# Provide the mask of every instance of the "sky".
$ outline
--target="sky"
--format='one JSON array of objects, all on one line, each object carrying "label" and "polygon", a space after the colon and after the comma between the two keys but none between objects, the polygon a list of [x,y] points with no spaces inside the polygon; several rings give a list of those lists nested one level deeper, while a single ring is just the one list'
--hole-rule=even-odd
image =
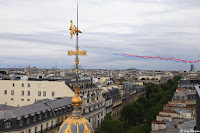
[{"label": "sky", "polygon": [[[177,58],[185,60],[200,60],[200,0],[79,0],[79,28],[83,33],[79,35],[79,42],[80,50],[87,50],[87,56],[80,57],[80,65],[85,69],[90,69],[94,68],[101,69],[122,69],[135,68],[143,70],[189,70],[191,64],[180,63],[162,60],[144,59],[131,58],[114,55],[115,53],[119,53],[146,56],[153,56],[167,58]],[[67,50],[75,50],[76,38],[70,39],[70,33],[69,28],[71,19],[76,25],[76,6],[77,0],[0,0],[0,68],[11,67],[27,67],[28,65],[40,68],[52,68],[56,63],[58,68],[71,68],[74,64],[74,56],[67,56]],[[200,71],[200,63],[195,63],[195,69]]]}]

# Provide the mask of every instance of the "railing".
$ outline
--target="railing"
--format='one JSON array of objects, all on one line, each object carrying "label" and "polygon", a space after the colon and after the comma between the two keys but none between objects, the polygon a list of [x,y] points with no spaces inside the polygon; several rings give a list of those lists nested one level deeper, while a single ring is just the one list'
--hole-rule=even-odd
[{"label": "railing", "polygon": [[37,132],[34,133],[42,133],[47,132],[47,131],[60,126],[62,123],[58,123],[54,125],[44,129]]}]

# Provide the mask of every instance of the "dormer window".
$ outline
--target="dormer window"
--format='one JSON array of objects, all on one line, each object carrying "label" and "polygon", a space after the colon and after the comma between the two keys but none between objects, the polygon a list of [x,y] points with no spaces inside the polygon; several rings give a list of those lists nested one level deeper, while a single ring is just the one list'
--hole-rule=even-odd
[{"label": "dormer window", "polygon": [[36,114],[33,119],[33,121],[36,121],[36,116],[37,118]]},{"label": "dormer window", "polygon": [[30,118],[27,118],[27,124],[31,123],[30,122]]},{"label": "dormer window", "polygon": [[47,118],[47,111],[45,114],[45,118]]},{"label": "dormer window", "polygon": [[52,110],[50,113],[50,118],[52,115]]},{"label": "dormer window", "polygon": [[42,118],[42,114],[39,114],[39,120],[43,119]]},{"label": "dormer window", "polygon": [[5,128],[11,128],[11,122],[5,122]]},{"label": "dormer window", "polygon": [[23,126],[23,120],[20,120],[19,122],[19,126]]}]

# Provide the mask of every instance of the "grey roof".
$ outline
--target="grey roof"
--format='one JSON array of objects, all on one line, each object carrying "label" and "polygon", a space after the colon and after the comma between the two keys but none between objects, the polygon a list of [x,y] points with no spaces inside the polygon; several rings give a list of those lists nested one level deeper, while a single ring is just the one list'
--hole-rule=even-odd
[{"label": "grey roof", "polygon": [[0,119],[4,119],[13,118],[21,117],[26,115],[30,115],[36,113],[38,113],[45,110],[50,110],[55,109],[60,107],[69,106],[71,107],[71,99],[73,98],[63,98],[65,99],[60,99],[52,101],[52,100],[45,101],[41,102],[39,102],[29,105],[16,108],[15,108],[8,110],[4,111],[0,111]]},{"label": "grey roof", "polygon": [[179,131],[179,129],[175,128],[171,129],[165,129],[154,131],[150,132],[153,133],[178,133]]},{"label": "grey roof", "polygon": [[193,111],[189,110],[183,109],[181,111],[184,113],[191,113]]},{"label": "grey roof", "polygon": [[179,131],[184,130],[189,130],[190,132],[190,129],[194,130],[194,128],[196,125],[196,118],[195,120],[191,120],[186,122],[182,124],[181,125],[179,129],[181,130]]},{"label": "grey roof", "polygon": [[175,126],[174,122],[171,122],[167,120],[163,120],[166,122],[166,128],[172,129],[176,127]]},{"label": "grey roof", "polygon": [[16,107],[2,104],[0,104],[0,111],[9,110],[16,108]]}]

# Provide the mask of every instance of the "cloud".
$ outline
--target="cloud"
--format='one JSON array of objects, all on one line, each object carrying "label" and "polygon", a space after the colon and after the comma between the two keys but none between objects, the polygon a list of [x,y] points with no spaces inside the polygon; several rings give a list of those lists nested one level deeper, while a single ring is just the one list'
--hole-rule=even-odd
[{"label": "cloud", "polygon": [[[147,0],[114,0],[79,0],[79,27],[83,32],[79,37],[80,50],[87,50],[88,54],[86,57],[80,57],[80,62],[83,68],[114,68],[125,69],[131,67],[142,69],[178,70],[181,69],[189,70],[189,64],[176,63],[172,62],[156,60],[150,60],[122,57],[112,55],[115,53],[123,53],[139,55],[167,57],[174,57],[187,60],[197,60],[200,56],[199,52],[200,48],[199,41],[200,43],[200,2],[196,0]],[[48,66],[53,67],[57,61],[59,68],[69,68],[74,64],[73,57],[67,55],[67,50],[73,50],[76,42],[75,39],[70,40],[69,29],[68,31],[71,18],[76,24],[76,0],[61,0],[57,1],[53,0],[36,0],[32,1],[20,0],[16,1],[6,0],[0,0],[0,55],[1,67],[6,67],[7,65],[16,64],[26,65],[31,64],[40,67]]]}]

